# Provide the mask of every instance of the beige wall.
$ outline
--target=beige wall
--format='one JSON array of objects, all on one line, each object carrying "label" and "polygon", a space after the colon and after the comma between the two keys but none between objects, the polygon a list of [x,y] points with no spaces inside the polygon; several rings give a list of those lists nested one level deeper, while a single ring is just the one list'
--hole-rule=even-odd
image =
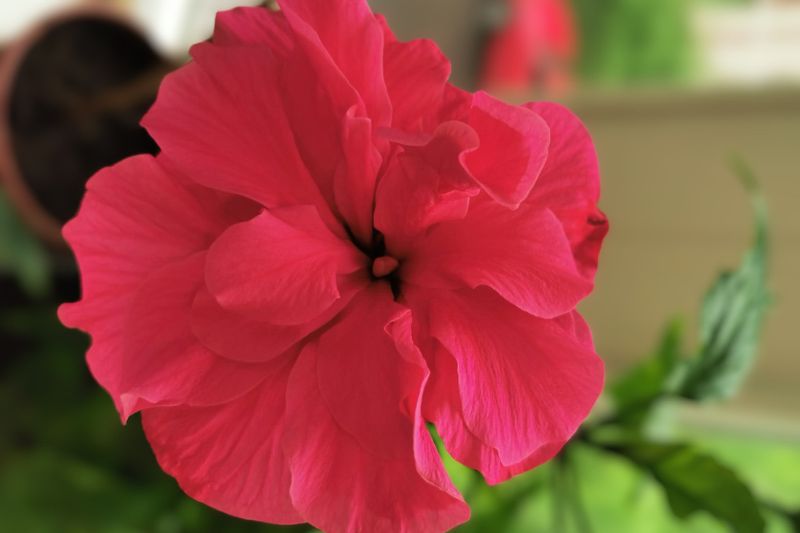
[{"label": "beige wall", "polygon": [[761,181],[770,208],[773,248],[771,279],[776,302],[768,317],[762,355],[741,402],[794,417],[800,423],[800,342],[797,334],[800,304],[800,89],[796,90],[728,93],[694,93],[663,95],[588,96],[574,99],[571,103],[592,131],[600,156],[604,182],[602,204],[611,219],[612,229],[603,254],[597,289],[584,308],[594,329],[599,349],[613,368],[635,361],[654,342],[665,319],[676,312],[695,320],[703,291],[721,268],[736,266],[752,235],[752,216],[746,196],[725,162],[734,153],[748,161]]}]

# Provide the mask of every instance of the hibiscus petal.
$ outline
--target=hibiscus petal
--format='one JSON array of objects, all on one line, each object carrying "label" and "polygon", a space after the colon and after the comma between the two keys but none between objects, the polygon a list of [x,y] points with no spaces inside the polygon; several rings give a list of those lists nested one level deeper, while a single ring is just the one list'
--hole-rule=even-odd
[{"label": "hibiscus petal", "polygon": [[249,365],[223,359],[200,345],[192,334],[190,326],[190,310],[197,290],[201,287],[206,259],[206,253],[199,253],[162,268],[147,277],[131,301],[122,338],[122,358],[114,362],[114,370],[111,379],[119,378],[120,393],[126,405],[135,405],[140,400],[149,405],[167,405],[182,404],[203,406],[224,403],[248,391],[263,380],[263,365]]},{"label": "hibiscus petal", "polygon": [[143,427],[162,469],[176,479],[183,490],[193,498],[221,511],[241,518],[281,524],[292,524],[305,522],[292,504],[289,494],[291,476],[280,445],[285,425],[285,396],[288,366],[284,363],[268,372],[263,383],[244,396],[224,405],[203,408],[187,407],[171,407],[150,409],[142,414]]},{"label": "hibiscus petal", "polygon": [[[295,46],[285,54],[282,46],[277,52],[281,57],[281,70],[274,83],[280,87],[282,109],[286,114],[300,155],[322,194],[337,215],[341,217],[352,233],[363,243],[368,243],[372,235],[372,212],[376,177],[382,161],[381,154],[373,142],[373,124],[388,122],[371,112],[388,116],[391,112],[382,79],[377,78],[383,71],[364,71],[364,53],[372,57],[372,48],[364,48],[358,52],[358,61],[349,61],[352,38],[340,43],[336,35],[339,30],[325,24],[326,18],[320,18],[317,3],[287,2],[280,15],[281,25],[286,22]],[[366,47],[376,38],[380,45],[376,53],[382,51],[382,39],[379,24],[370,18],[362,20]],[[350,78],[350,74],[372,77],[366,94],[364,84]],[[357,7],[356,11],[370,13],[365,5],[339,6],[348,13]],[[375,83],[383,87],[383,103],[377,91]],[[337,62],[342,58],[347,60],[343,65]],[[331,6],[325,5],[326,17]],[[296,87],[304,87],[304,91],[297,91]]]},{"label": "hibiscus petal", "polygon": [[297,37],[298,45],[304,49],[307,55],[319,58],[319,66],[324,61],[332,63],[358,94],[366,109],[366,114],[377,127],[388,125],[391,119],[391,107],[384,80],[383,56],[384,38],[381,26],[375,19],[366,2],[347,0],[330,0],[322,3],[317,0],[280,0],[280,5]]},{"label": "hibiscus petal", "polygon": [[414,398],[408,397],[408,406],[407,411],[414,414],[414,453],[419,474],[435,486],[439,487],[455,499],[459,501],[464,501],[449,478],[443,466],[440,455],[427,428],[426,421],[422,413],[422,404],[423,396],[429,386],[430,373],[427,363],[414,338],[413,331],[415,326],[411,312],[407,311],[397,317],[385,327],[386,331],[393,339],[398,353],[409,363],[419,368],[421,380],[419,388],[419,394]]},{"label": "hibiscus petal", "polygon": [[[383,15],[377,14],[375,16],[383,31],[385,44],[384,65],[387,88],[394,107],[393,127],[414,132],[421,131],[429,133],[444,122],[451,121],[467,122],[474,95],[447,83],[439,84],[449,78],[451,66],[448,58],[442,54],[435,42],[424,39],[400,42],[392,31]],[[404,109],[404,98],[417,98],[417,104],[409,109],[427,109],[431,112],[418,113],[420,121],[415,121]],[[415,79],[417,87],[409,87],[407,79]],[[403,76],[395,76],[394,72],[403,72]],[[401,91],[408,86],[408,92]],[[413,64],[415,69],[407,68]],[[436,104],[429,108],[429,104]]]},{"label": "hibiscus petal", "polygon": [[[182,347],[164,367],[181,365],[184,357],[198,364],[197,382],[185,383],[170,382],[158,366],[152,366],[150,357],[157,357],[152,348],[140,354],[129,352],[131,322],[139,318],[133,311],[139,304],[143,282],[157,291],[149,295],[155,308],[179,304],[184,288],[190,303],[193,296],[191,284],[202,282],[202,270],[196,273],[192,270],[200,260],[197,256],[227,225],[236,220],[226,211],[227,201],[217,195],[176,179],[166,173],[156,159],[149,156],[136,156],[99,172],[87,183],[87,192],[78,215],[65,228],[64,233],[76,256],[82,276],[82,298],[80,302],[62,305],[58,315],[65,325],[82,329],[93,336],[93,343],[87,355],[90,368],[97,379],[110,393],[123,418],[148,403],[184,401],[204,377],[204,373],[218,363],[212,356],[190,345],[191,333],[183,328],[179,307],[164,311],[158,333],[162,341]],[[162,288],[158,280],[176,273],[184,282],[178,287],[167,287],[169,293],[156,300]],[[216,374],[235,373],[240,369],[234,365]]]},{"label": "hibiscus petal", "polygon": [[226,212],[224,199],[196,186],[177,179],[165,172],[158,160],[146,154],[129,158],[113,166],[101,170],[88,181],[87,190],[78,215],[66,225],[63,232],[77,259],[82,275],[82,291],[84,300],[120,298],[121,293],[136,287],[144,275],[165,264],[206,248],[231,220]]},{"label": "hibiscus petal", "polygon": [[421,39],[407,42],[387,41],[384,52],[384,63],[386,87],[393,106],[393,115],[392,126],[408,132],[423,131],[432,116],[437,114],[442,104],[444,90],[451,73],[451,64],[433,40]]},{"label": "hibiscus petal", "polygon": [[[320,390],[319,361],[333,354],[322,352],[312,343],[302,353],[291,374],[287,391],[287,427],[284,447],[292,475],[291,497],[294,505],[311,524],[330,533],[357,531],[383,532],[406,531],[434,532],[447,530],[468,519],[469,511],[462,499],[456,496],[431,448],[432,442],[427,447],[410,418],[400,417],[399,405],[383,415],[398,422],[392,434],[402,431],[403,438],[398,440],[385,439],[384,448],[378,456],[363,448],[358,440],[340,426],[330,412]],[[369,353],[356,344],[353,350],[367,359],[381,354]],[[431,471],[431,466],[439,468],[438,477]],[[371,400],[382,402],[380,396]],[[379,375],[376,380],[387,376]]]},{"label": "hibiscus petal", "polygon": [[592,284],[578,273],[571,249],[560,223],[551,212],[524,206],[512,211],[491,202],[483,202],[472,206],[466,218],[462,220],[443,223],[431,229],[419,242],[401,268],[402,279],[421,286],[437,288],[448,288],[488,286],[515,305],[533,315],[544,318],[552,318],[571,311],[577,303],[591,292]]},{"label": "hibiscus petal", "polygon": [[282,57],[287,55],[294,46],[294,36],[283,12],[260,8],[240,7],[217,13],[212,43],[224,46],[233,46],[254,44],[267,46],[274,54]]},{"label": "hibiscus petal", "polygon": [[[363,114],[363,105],[359,96],[328,57],[323,57],[319,54],[307,55],[305,49],[297,46],[285,60],[282,72],[282,104],[288,118],[301,156],[316,183],[331,206],[336,210],[335,191],[336,175],[340,168],[347,163],[347,157],[357,153],[352,147],[346,151],[342,136],[347,129],[346,118],[354,107]],[[371,144],[361,147],[364,154],[373,148]],[[313,31],[305,25],[305,30],[313,35]],[[303,87],[302,92],[296,87]]]},{"label": "hibiscus petal", "polygon": [[[416,315],[420,307],[429,311],[429,332],[456,360],[459,392],[464,424],[479,442],[496,450],[501,464],[513,468],[533,457],[533,463],[548,458],[570,439],[590,411],[601,391],[603,383],[603,364],[588,344],[574,337],[561,323],[533,317],[508,304],[485,288],[472,291],[441,291],[435,295],[430,292],[408,291],[408,300]],[[445,429],[454,447],[459,446],[456,423],[451,416]],[[480,467],[482,459],[475,460],[475,449],[454,450],[462,458]],[[488,468],[487,477],[497,481],[505,476]],[[439,394],[452,401],[452,391]],[[437,376],[433,386],[439,385],[441,378]],[[457,411],[457,406],[450,405],[451,411]],[[453,370],[444,366],[444,372]]]},{"label": "hibiscus petal", "polygon": [[532,204],[552,209],[561,222],[570,241],[580,272],[589,279],[593,279],[597,268],[599,252],[604,238],[608,231],[608,220],[597,207],[600,193],[600,182],[597,156],[589,133],[579,119],[565,107],[554,103],[543,102],[527,104],[527,108],[539,114],[548,124],[551,134],[550,148],[547,160],[535,187],[527,201]]},{"label": "hibiscus petal", "polygon": [[372,142],[373,134],[371,120],[355,115],[355,108],[351,108],[345,117],[341,139],[346,156],[339,165],[334,180],[334,195],[337,207],[351,232],[365,245],[371,242],[373,223],[373,206],[376,180],[382,163],[382,156]]},{"label": "hibiscus petal", "polygon": [[344,286],[340,286],[342,297],[318,317],[306,323],[298,325],[277,325],[229,311],[220,306],[214,297],[205,289],[198,292],[192,308],[192,331],[202,344],[216,353],[232,360],[246,362],[263,362],[277,357],[294,348],[305,338],[332,320],[349,302],[352,298],[369,281],[365,279],[344,280]]},{"label": "hibiscus petal", "polygon": [[124,421],[136,411],[155,405],[213,405],[229,401],[245,393],[263,380],[262,367],[225,360],[197,343],[189,328],[189,312],[194,295],[202,283],[205,253],[201,252],[160,268],[145,278],[135,295],[126,298],[124,309],[100,304],[81,307],[78,313],[79,320],[93,336],[93,343],[87,357],[92,374],[113,398]]},{"label": "hibiscus petal", "polygon": [[312,320],[334,304],[340,297],[337,277],[365,268],[367,259],[350,243],[337,237],[327,229],[312,206],[299,206],[263,212],[252,220],[231,227],[210,247],[206,272],[206,280],[209,290],[223,308],[275,324],[284,325],[301,324]]},{"label": "hibiscus petal", "polygon": [[547,158],[550,134],[548,125],[539,115],[523,107],[508,105],[480,91],[474,97],[468,120],[469,125],[477,131],[481,143],[480,148],[466,156],[466,163],[471,173],[491,198],[504,206],[515,208],[528,197],[536,182]]},{"label": "hibiscus petal", "polygon": [[566,442],[558,441],[540,447],[529,456],[519,463],[507,466],[502,463],[497,450],[484,442],[469,428],[464,420],[463,411],[458,385],[458,368],[452,355],[434,341],[428,351],[432,364],[431,370],[432,376],[426,389],[423,412],[426,419],[433,422],[446,448],[452,457],[461,463],[482,473],[488,484],[495,485],[536,467],[552,459]]},{"label": "hibiscus petal", "polygon": [[[442,221],[462,219],[466,216],[470,200],[479,190],[471,188],[471,179],[461,164],[464,154],[476,148],[478,143],[474,130],[462,123],[450,122],[440,126],[432,136],[405,136],[394,140],[406,144],[404,152],[393,158],[377,187],[374,226],[384,234],[388,250],[394,255],[401,258],[405,257],[419,238],[432,226]],[[408,145],[415,142],[418,146]]]},{"label": "hibiscus petal", "polygon": [[365,449],[381,457],[396,452],[405,455],[407,451],[392,444],[410,438],[411,415],[401,413],[400,404],[410,395],[415,403],[419,385],[419,367],[400,358],[393,340],[386,332],[386,327],[408,310],[394,302],[389,284],[376,283],[360,293],[342,313],[336,323],[320,337],[317,346],[317,367],[320,393],[332,416],[345,431],[354,436]]},{"label": "hibiscus petal", "polygon": [[192,48],[195,60],[167,76],[163,82],[157,100],[143,120],[143,124],[162,149],[163,157],[179,172],[205,186],[247,197],[267,207],[306,204],[314,204],[331,228],[338,226],[319,189],[300,158],[284,108],[279,83],[279,63],[267,47],[226,47],[205,43]]}]

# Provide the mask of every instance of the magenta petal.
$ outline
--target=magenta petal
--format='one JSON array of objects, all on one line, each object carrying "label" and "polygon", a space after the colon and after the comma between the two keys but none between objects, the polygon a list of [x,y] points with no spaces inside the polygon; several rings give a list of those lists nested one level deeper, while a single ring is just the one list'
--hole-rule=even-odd
[{"label": "magenta petal", "polygon": [[189,312],[194,295],[202,281],[205,253],[198,253],[156,270],[144,279],[136,293],[126,303],[126,310],[118,312],[103,305],[82,305],[61,312],[65,320],[86,324],[94,340],[88,355],[88,363],[95,378],[110,392],[124,420],[140,409],[155,405],[213,405],[229,401],[245,393],[263,380],[263,367],[229,361],[214,354],[199,344],[192,334],[189,325]]},{"label": "magenta petal", "polygon": [[66,225],[63,232],[77,259],[82,276],[82,293],[84,304],[100,300],[112,300],[108,304],[124,303],[123,295],[135,289],[143,277],[155,269],[175,260],[205,249],[232,221],[226,215],[222,199],[195,185],[175,178],[166,172],[158,160],[150,156],[144,155],[130,158],[98,172],[87,182],[87,191],[77,216]]},{"label": "magenta petal", "polygon": [[[234,364],[227,366],[194,342],[184,317],[196,289],[202,281],[202,250],[232,221],[225,212],[225,201],[219,196],[174,178],[165,172],[157,160],[149,156],[138,156],[101,171],[90,180],[80,212],[65,228],[64,233],[78,260],[82,276],[82,298],[80,302],[62,305],[58,314],[65,325],[82,329],[92,336],[93,342],[87,356],[90,368],[98,381],[108,390],[123,418],[152,403],[198,402],[223,400],[230,394],[239,394],[222,382],[206,381],[210,373],[242,380],[244,390],[252,377],[249,366]],[[139,337],[151,316],[160,320],[153,338],[141,345]],[[211,387],[206,394],[194,387]],[[154,291],[142,297],[142,290]],[[182,369],[186,375],[174,374]],[[172,283],[177,276],[181,283]]]},{"label": "magenta petal", "polygon": [[306,323],[297,325],[278,325],[226,310],[222,307],[207,290],[201,290],[196,296],[192,310],[192,331],[202,344],[216,353],[232,360],[246,362],[263,362],[279,356],[289,350],[296,349],[301,341],[331,321],[349,303],[352,298],[366,283],[366,277],[343,281],[340,286],[342,297],[316,318]]},{"label": "magenta petal", "polygon": [[535,183],[547,158],[550,135],[547,123],[537,114],[523,107],[512,106],[497,100],[485,93],[479,91],[474,98],[468,121],[470,126],[476,130],[480,138],[480,145],[479,149],[467,155],[466,162],[470,171],[490,197],[501,204],[512,208],[517,206],[527,198]]},{"label": "magenta petal", "polygon": [[[397,531],[436,532],[447,530],[465,521],[469,515],[468,507],[454,492],[432,452],[432,442],[427,445],[410,419],[399,417],[399,404],[384,415],[391,420],[399,420],[391,435],[403,434],[400,440],[387,440],[379,456],[363,448],[357,439],[343,429],[331,415],[319,389],[318,361],[333,354],[320,352],[318,347],[312,344],[303,351],[291,374],[287,394],[287,428],[284,448],[292,475],[291,496],[295,506],[312,525],[332,533],[359,531],[389,533]],[[356,341],[352,349],[366,358],[374,355],[360,349]],[[437,465],[439,469],[437,477],[433,472]],[[393,376],[377,376],[382,380]],[[445,487],[438,482],[448,482]]]},{"label": "magenta petal", "polygon": [[293,506],[289,494],[291,477],[281,446],[285,423],[285,394],[288,371],[285,362],[266,373],[265,380],[260,386],[238,399],[223,405],[203,408],[189,407],[169,407],[152,409],[143,413],[143,425],[148,439],[163,470],[175,477],[182,489],[193,498],[224,512],[241,518],[283,524],[293,524],[305,521]]},{"label": "magenta petal", "polygon": [[[429,387],[430,372],[424,357],[413,337],[414,326],[411,312],[407,311],[396,317],[386,328],[386,332],[393,338],[398,353],[409,363],[418,366],[422,377],[417,398],[407,397],[408,413],[413,412],[414,420],[414,450],[418,473],[433,485],[439,487],[457,501],[464,501],[452,483],[442,464],[441,458],[428,430],[422,411],[423,405],[423,397]],[[463,511],[468,514],[469,510],[464,504]]]},{"label": "magenta petal", "polygon": [[458,385],[458,371],[455,360],[449,352],[436,343],[430,351],[430,358],[433,362],[431,379],[424,398],[423,415],[434,424],[447,450],[458,462],[481,472],[487,482],[492,485],[506,481],[512,477],[534,468],[553,458],[564,445],[566,441],[557,441],[540,447],[519,463],[508,466],[503,464],[497,450],[484,442],[469,428],[464,420],[463,410]]},{"label": "magenta petal", "polygon": [[560,220],[571,243],[579,269],[588,279],[593,280],[597,267],[600,250],[604,238],[608,231],[607,217],[596,207],[600,194],[600,180],[597,156],[590,135],[579,119],[569,109],[557,104],[544,102],[527,104],[527,108],[539,114],[548,124],[551,134],[551,140],[548,158],[537,184],[527,201],[534,205],[551,209]]},{"label": "magenta petal", "polygon": [[[416,242],[434,225],[444,221],[461,219],[466,216],[470,200],[479,190],[473,190],[471,180],[461,163],[463,155],[477,146],[477,139],[473,130],[462,123],[451,122],[441,125],[432,136],[403,137],[405,143],[417,143],[418,146],[406,146],[404,152],[392,159],[379,184],[376,195],[374,224],[385,236],[388,249],[400,258],[408,255]],[[383,132],[390,135],[397,132]]]},{"label": "magenta petal", "polygon": [[316,57],[318,67],[324,62],[331,62],[358,94],[366,109],[366,116],[377,126],[387,126],[391,119],[391,107],[384,80],[383,54],[384,44],[383,30],[372,14],[366,2],[347,0],[329,0],[323,3],[316,0],[281,0],[280,5],[297,37],[297,43],[309,57]]},{"label": "magenta petal", "polygon": [[192,307],[192,331],[200,343],[211,350],[229,359],[245,362],[260,362],[270,360],[283,354],[294,346],[319,326],[314,322],[291,326],[271,324],[263,321],[258,321],[222,308],[208,291],[204,289],[198,292]]},{"label": "magenta petal", "polygon": [[302,324],[317,317],[334,304],[340,297],[338,277],[366,267],[366,260],[351,243],[337,237],[328,230],[312,206],[300,206],[263,212],[250,221],[232,226],[210,247],[206,272],[206,280],[209,290],[223,308],[275,324],[284,325]]},{"label": "magenta petal", "polygon": [[294,48],[294,36],[283,12],[260,8],[240,7],[217,13],[213,37],[213,44],[224,46],[259,45],[269,48],[273,53],[283,58]]},{"label": "magenta petal", "polygon": [[409,437],[412,417],[400,413],[400,405],[409,394],[415,402],[419,385],[419,366],[404,361],[398,356],[394,341],[386,331],[386,327],[408,310],[394,302],[388,283],[372,284],[358,295],[342,313],[337,322],[320,337],[317,346],[318,353],[317,366],[320,393],[332,416],[343,429],[355,437],[363,448],[381,457],[399,450],[403,455],[407,451],[392,444]]},{"label": "magenta petal", "polygon": [[[458,386],[464,424],[479,441],[496,450],[502,466],[514,466],[538,454],[545,458],[549,457],[571,437],[588,414],[602,389],[604,372],[602,362],[584,341],[573,337],[560,322],[535,318],[506,303],[490,291],[481,289],[473,291],[442,292],[429,303],[430,333],[452,356],[457,364]],[[411,294],[412,309],[427,307],[419,300],[420,294]],[[466,450],[461,454],[468,458],[472,452]]]},{"label": "magenta petal", "polygon": [[490,202],[482,202],[472,206],[466,218],[438,225],[419,241],[400,272],[404,279],[418,285],[435,288],[450,288],[487,286],[521,309],[541,318],[553,318],[568,312],[592,290],[592,283],[584,278],[577,270],[571,249],[560,223],[552,213],[546,210],[538,211],[524,205],[513,211]]},{"label": "magenta petal", "polygon": [[382,163],[382,157],[373,143],[372,123],[369,119],[356,116],[354,107],[345,116],[341,139],[345,157],[341,162],[334,178],[334,195],[338,209],[352,233],[363,243],[368,243],[372,237],[373,206],[377,176]]},{"label": "magenta petal", "polygon": [[449,61],[433,41],[425,39],[403,42],[387,39],[384,53],[385,79],[388,93],[393,105],[393,115],[392,126],[405,131],[414,132],[427,130],[432,117],[437,115],[442,104],[446,85],[451,73],[451,66]]},{"label": "magenta petal", "polygon": [[268,49],[260,47],[226,47],[205,43],[191,49],[195,60],[167,76],[163,82],[157,100],[143,120],[144,125],[162,149],[163,156],[173,168],[189,178],[208,187],[244,196],[270,208],[288,205],[311,204],[316,206],[330,227],[336,226],[329,207],[300,157],[284,107],[278,79],[279,63]]}]

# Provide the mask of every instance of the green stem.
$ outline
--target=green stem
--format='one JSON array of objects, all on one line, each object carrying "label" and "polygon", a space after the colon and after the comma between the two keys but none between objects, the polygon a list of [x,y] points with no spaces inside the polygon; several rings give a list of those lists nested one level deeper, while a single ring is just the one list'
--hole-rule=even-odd
[{"label": "green stem", "polygon": [[565,533],[566,529],[566,511],[564,503],[564,496],[562,455],[558,455],[551,464],[551,476],[553,512],[553,525],[552,529],[553,533]]},{"label": "green stem", "polygon": [[575,520],[579,533],[594,533],[585,503],[582,497],[578,473],[578,467],[574,459],[566,462],[564,467],[569,473],[570,490],[571,494],[569,499],[573,506],[573,510],[575,514]]}]

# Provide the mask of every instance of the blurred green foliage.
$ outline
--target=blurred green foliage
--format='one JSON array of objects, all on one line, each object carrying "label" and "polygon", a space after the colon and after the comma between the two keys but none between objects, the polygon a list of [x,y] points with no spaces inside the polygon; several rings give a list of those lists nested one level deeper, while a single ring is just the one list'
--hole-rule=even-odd
[{"label": "blurred green foliage", "polygon": [[755,178],[744,163],[735,160],[734,166],[751,197],[755,214],[755,236],[752,248],[746,255],[738,270],[721,274],[704,299],[700,323],[700,336],[701,346],[699,355],[685,366],[679,393],[684,397],[695,401],[728,399],[737,392],[753,363],[759,342],[765,313],[770,303],[770,297],[766,286],[768,246],[766,203],[757,186]]},{"label": "blurred green foliage", "polygon": [[9,274],[18,280],[23,289],[31,296],[40,298],[47,294],[50,287],[50,275],[51,267],[49,257],[44,248],[33,236],[21,222],[0,189],[0,276],[4,273]]},{"label": "blurred green foliage", "polygon": [[87,343],[84,335],[62,327],[55,316],[55,304],[50,302],[30,303],[21,298],[11,306],[6,292],[0,312],[0,340],[3,346],[3,358],[0,370],[0,405],[4,406],[0,428],[0,531],[11,533],[134,533],[225,532],[272,531],[271,527],[235,519],[212,510],[184,496],[173,481],[158,468],[137,420],[123,427],[108,397],[90,377],[83,358]]},{"label": "blurred green foliage", "polygon": [[605,85],[667,84],[682,81],[690,74],[693,56],[693,45],[690,28],[690,0],[573,0],[581,38],[580,71],[584,79],[591,83]]},{"label": "blurred green foliage", "polygon": [[651,442],[639,441],[617,443],[604,448],[628,459],[652,477],[661,487],[673,513],[683,520],[699,510],[707,512],[729,525],[732,530],[744,532],[763,531],[765,524],[755,497],[746,484],[729,468],[719,462],[713,457],[688,444]]}]

